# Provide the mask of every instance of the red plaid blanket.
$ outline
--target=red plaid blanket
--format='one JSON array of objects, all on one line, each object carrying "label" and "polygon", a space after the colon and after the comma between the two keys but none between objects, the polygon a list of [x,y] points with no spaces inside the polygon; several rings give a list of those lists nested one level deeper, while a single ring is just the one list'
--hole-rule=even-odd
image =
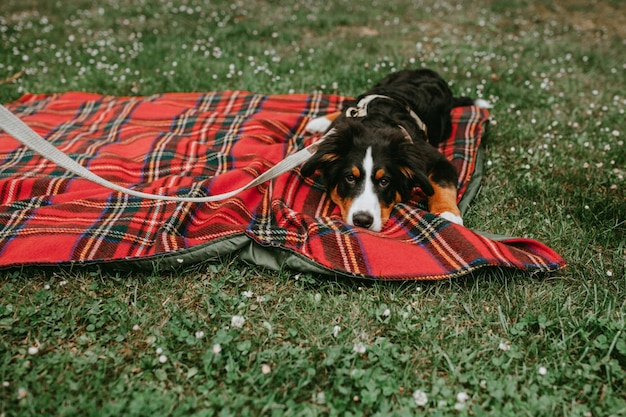
[{"label": "red plaid blanket", "polygon": [[[149,265],[159,262],[163,266],[196,261],[241,249],[249,260],[261,259],[258,254],[274,254],[274,265],[369,278],[394,279],[440,279],[461,275],[483,267],[510,267],[532,271],[553,271],[563,266],[565,262],[547,246],[529,239],[494,241],[421,210],[416,203],[399,205],[380,234],[345,225],[318,179],[303,178],[297,169],[272,181],[221,202],[202,204],[144,200],[118,193],[73,176],[19,144],[5,133],[0,131],[0,267],[91,262]],[[344,98],[332,95],[262,95],[237,91],[227,92],[166,94],[146,97],[112,97],[81,93],[50,95],[28,95],[7,106],[43,137],[97,174],[125,186],[152,193],[201,196],[229,191],[245,184],[293,151],[299,150],[315,139],[303,131],[308,119],[339,109]],[[460,173],[460,198],[472,174],[487,111],[474,107],[454,109],[454,132],[441,150],[454,161]]]}]

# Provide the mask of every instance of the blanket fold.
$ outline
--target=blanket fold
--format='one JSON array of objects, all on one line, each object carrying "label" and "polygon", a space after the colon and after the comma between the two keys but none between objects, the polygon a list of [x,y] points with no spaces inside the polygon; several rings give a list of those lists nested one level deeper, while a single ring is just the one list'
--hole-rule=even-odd
[{"label": "blanket fold", "polygon": [[[116,266],[178,265],[241,250],[242,259],[275,268],[286,266],[305,271],[342,274],[362,278],[387,279],[443,279],[462,275],[484,267],[504,267],[532,271],[552,272],[566,265],[561,257],[548,246],[530,239],[493,240],[426,212],[419,195],[409,203],[397,205],[382,232],[372,232],[343,224],[337,207],[329,200],[319,178],[303,178],[297,169],[224,201],[201,204],[145,200],[114,192],[70,174],[26,148],[0,130],[0,267],[89,263]],[[335,95],[263,95],[242,91],[199,93],[173,93],[142,97],[116,97],[74,92],[51,95],[28,95],[6,106],[42,136],[95,173],[121,185],[149,193],[198,196],[220,194],[242,186],[290,154],[320,138],[304,132],[307,120],[339,109],[346,98]],[[453,135],[439,148],[459,170],[459,201],[465,194],[475,172],[487,111],[473,106],[453,109]]]}]

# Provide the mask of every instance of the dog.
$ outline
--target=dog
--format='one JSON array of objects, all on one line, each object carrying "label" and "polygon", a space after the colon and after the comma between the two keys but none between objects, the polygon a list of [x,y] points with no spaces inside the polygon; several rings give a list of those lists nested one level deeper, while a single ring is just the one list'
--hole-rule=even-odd
[{"label": "dog", "polygon": [[463,224],[461,213],[456,203],[458,176],[453,164],[435,148],[452,134],[451,111],[453,107],[468,105],[490,107],[489,102],[463,97],[454,97],[447,83],[439,74],[429,69],[395,71],[353,101],[346,102],[340,112],[314,119],[307,124],[306,130],[312,133],[324,133],[314,154],[301,168],[301,174],[306,178],[319,171],[331,199],[340,209],[343,220],[351,225],[378,232],[382,230],[396,204],[408,201],[417,187],[427,196],[429,211],[457,224]]}]

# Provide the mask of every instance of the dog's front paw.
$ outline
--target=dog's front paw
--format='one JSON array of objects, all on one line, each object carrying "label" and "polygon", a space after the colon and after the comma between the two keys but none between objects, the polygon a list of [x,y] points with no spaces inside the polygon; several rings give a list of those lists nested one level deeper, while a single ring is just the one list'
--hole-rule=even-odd
[{"label": "dog's front paw", "polygon": [[310,133],[322,133],[327,131],[330,126],[332,122],[328,118],[324,117],[319,117],[314,119],[313,119],[306,124],[305,130]]},{"label": "dog's front paw", "polygon": [[461,216],[446,211],[441,213],[440,212],[439,216],[447,220],[456,224],[463,225],[463,220]]}]

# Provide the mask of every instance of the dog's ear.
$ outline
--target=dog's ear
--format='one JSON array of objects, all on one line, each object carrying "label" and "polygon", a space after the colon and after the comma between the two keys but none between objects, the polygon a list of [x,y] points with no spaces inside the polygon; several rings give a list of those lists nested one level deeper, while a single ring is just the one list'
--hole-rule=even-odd
[{"label": "dog's ear", "polygon": [[428,196],[434,195],[434,190],[430,181],[425,173],[419,168],[415,169],[417,167],[411,168],[407,165],[399,167],[400,171],[403,175],[404,179],[411,189],[417,186],[419,186],[424,193]]},{"label": "dog's ear", "polygon": [[348,153],[353,144],[354,138],[361,133],[362,127],[357,123],[345,121],[336,126],[331,128],[320,140],[319,145],[314,155],[307,161],[303,165],[300,170],[302,175],[306,177],[311,176],[318,169],[324,171],[333,163]]},{"label": "dog's ear", "polygon": [[340,141],[341,139],[334,127],[324,135],[320,140],[319,146],[316,151],[302,166],[300,170],[301,174],[306,177],[312,176],[317,169],[322,169],[330,163],[340,158]]},{"label": "dog's ear", "polygon": [[308,177],[314,174],[317,169],[321,169],[327,164],[339,158],[339,155],[331,151],[330,152],[326,152],[322,144],[320,146],[314,155],[303,164],[300,171],[303,176]]},{"label": "dog's ear", "polygon": [[426,164],[424,160],[424,155],[421,154],[419,148],[412,143],[406,141],[400,145],[397,153],[398,157],[397,164],[398,169],[409,193],[414,187],[419,186],[424,193],[429,196],[434,195],[434,190],[426,173]]}]

